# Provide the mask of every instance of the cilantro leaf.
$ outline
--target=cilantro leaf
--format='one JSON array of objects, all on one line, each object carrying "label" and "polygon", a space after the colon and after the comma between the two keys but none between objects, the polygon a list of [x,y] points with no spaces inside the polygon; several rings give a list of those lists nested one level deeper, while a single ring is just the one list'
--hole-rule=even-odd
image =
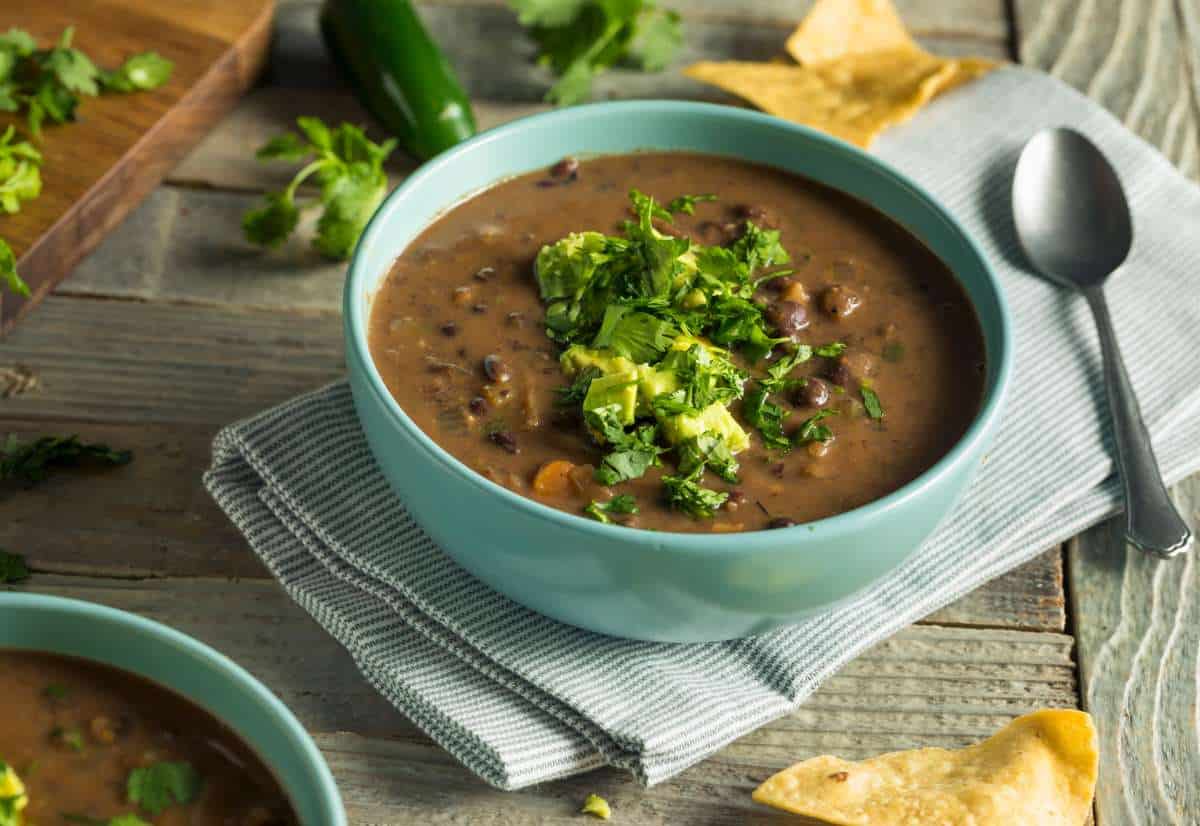
[{"label": "cilantro leaf", "polygon": [[677,446],[679,473],[687,478],[698,478],[707,467],[727,482],[737,483],[739,465],[729,448],[727,443],[718,433],[709,432],[685,441]]},{"label": "cilantro leaf", "polygon": [[103,444],[88,444],[81,442],[77,436],[60,437],[48,436],[26,443],[21,443],[14,434],[10,434],[6,442],[0,445],[0,481],[13,480],[32,485],[44,480],[53,468],[72,467],[87,463],[115,466],[127,464],[132,460],[132,452],[125,450],[115,450]]},{"label": "cilantro leaf", "polygon": [[591,346],[609,348],[619,355],[627,357],[635,363],[650,363],[658,360],[671,344],[680,330],[672,323],[644,312],[634,311],[629,306],[614,304],[607,307],[601,327]]},{"label": "cilantro leaf", "polygon": [[880,420],[884,418],[884,412],[878,396],[874,390],[864,384],[860,386],[860,390],[863,400],[864,406],[869,417],[876,420]]},{"label": "cilantro leaf", "polygon": [[795,444],[804,444],[815,441],[826,442],[833,438],[832,430],[820,422],[824,419],[837,414],[837,409],[828,408],[819,411],[805,420],[797,430],[794,437]]},{"label": "cilantro leaf", "polygon": [[[261,246],[279,247],[298,226],[302,209],[320,206],[322,210],[312,246],[329,258],[342,259],[349,257],[366,225],[386,194],[388,181],[382,165],[397,144],[393,138],[378,144],[369,140],[361,128],[344,122],[332,130],[317,118],[299,117],[296,122],[304,138],[287,131],[258,148],[258,159],[300,161],[312,155],[312,160],[298,171],[289,185],[284,190],[267,194],[259,207],[249,210],[243,217],[243,232],[248,241]],[[321,185],[319,198],[304,204],[297,203],[296,192],[305,180],[313,176]]]},{"label": "cilantro leaf", "polygon": [[585,412],[585,420],[591,430],[613,449],[603,458],[594,473],[594,478],[603,485],[609,486],[643,476],[649,468],[660,464],[659,455],[666,449],[656,444],[659,429],[653,424],[640,426],[631,432],[626,431],[620,420],[620,405],[613,404],[599,407]]},{"label": "cilantro leaf", "polygon": [[30,572],[25,561],[24,557],[0,549],[0,584],[12,583],[24,580],[30,576]]},{"label": "cilantro leaf", "polygon": [[173,62],[152,51],[132,55],[116,70],[101,72],[99,79],[103,90],[126,93],[158,88],[168,81],[173,71]]},{"label": "cilantro leaf", "polygon": [[747,422],[759,430],[765,445],[771,448],[786,450],[791,447],[791,442],[784,433],[783,424],[787,417],[787,413],[783,408],[769,400],[768,390],[760,383],[747,392],[743,401],[742,412]]},{"label": "cilantro leaf", "polygon": [[818,356],[826,358],[835,358],[841,355],[847,349],[847,345],[842,342],[832,342],[827,344],[819,346],[814,349],[814,353]]},{"label": "cilantro leaf", "polygon": [[751,271],[764,267],[786,264],[791,261],[790,256],[783,247],[780,241],[781,234],[779,230],[766,230],[747,220],[743,234],[731,245],[731,251]]},{"label": "cilantro leaf", "polygon": [[558,80],[548,91],[546,99],[560,105],[569,105],[587,100],[591,96],[593,76],[609,67],[623,61],[636,62],[644,71],[659,71],[667,66],[682,43],[680,18],[676,13],[660,9],[652,0],[510,0],[510,4],[538,47],[537,61],[558,75]]},{"label": "cilantro leaf", "polygon": [[698,195],[682,195],[675,198],[668,202],[665,208],[669,214],[683,213],[690,215],[694,214],[695,210],[695,204],[699,202],[706,202],[719,200],[715,194],[700,194]]},{"label": "cilantro leaf", "polygon": [[3,286],[17,294],[28,298],[31,294],[30,289],[17,272],[15,255],[7,242],[0,238],[0,286]]},{"label": "cilantro leaf", "polygon": [[560,406],[568,407],[581,404],[586,397],[592,381],[603,374],[596,366],[589,366],[579,371],[570,385],[557,388],[555,403]]},{"label": "cilantro leaf", "polygon": [[[0,207],[5,213],[12,214],[20,210],[22,202],[37,198],[41,194],[42,182],[39,169],[42,162],[42,154],[27,141],[14,141],[15,127],[10,124],[0,136]],[[5,268],[0,261],[0,269]]]},{"label": "cilantro leaf", "polygon": [[600,522],[609,524],[612,520],[609,514],[639,514],[639,509],[633,496],[628,494],[620,494],[605,502],[593,501],[583,509],[585,513]]},{"label": "cilantro leaf", "polygon": [[684,476],[675,476],[667,475],[662,478],[667,504],[696,518],[711,518],[715,512],[728,498],[727,493],[704,488],[692,479]]},{"label": "cilantro leaf", "polygon": [[191,802],[198,796],[201,785],[200,776],[190,764],[185,762],[158,762],[146,767],[135,768],[129,774],[126,787],[128,801],[157,816],[173,804],[185,805]]}]

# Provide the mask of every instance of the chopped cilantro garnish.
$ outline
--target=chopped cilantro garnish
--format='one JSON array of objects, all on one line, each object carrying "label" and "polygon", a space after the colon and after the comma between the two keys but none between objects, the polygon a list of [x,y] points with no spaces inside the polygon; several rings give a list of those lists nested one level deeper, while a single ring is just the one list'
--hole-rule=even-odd
[{"label": "chopped cilantro garnish", "polygon": [[728,482],[737,483],[739,465],[729,448],[725,440],[715,433],[708,432],[683,442],[677,446],[679,473],[690,478],[701,475],[706,467]]},{"label": "chopped cilantro garnish", "polygon": [[767,388],[760,383],[747,392],[743,401],[742,412],[747,422],[759,430],[765,445],[774,449],[787,450],[792,446],[782,428],[787,415],[786,411],[780,406],[770,401]]},{"label": "chopped cilantro garnish", "polygon": [[146,767],[135,768],[129,773],[126,788],[128,801],[134,803],[151,814],[156,816],[172,805],[185,805],[192,802],[199,794],[201,783],[200,776],[190,764],[185,762],[158,762]]},{"label": "chopped cilantro garnish", "polygon": [[42,693],[48,699],[56,701],[65,699],[70,693],[70,689],[65,685],[54,683],[45,686]]},{"label": "chopped cilantro garnish", "polygon": [[715,194],[701,194],[697,195],[685,195],[679,196],[671,200],[666,206],[667,212],[671,214],[682,213],[690,215],[694,214],[696,203],[714,201],[719,200]]},{"label": "chopped cilantro garnish", "polygon": [[611,486],[630,479],[639,478],[651,467],[660,464],[659,455],[666,450],[656,444],[658,427],[652,424],[643,425],[627,433],[620,420],[620,406],[614,404],[600,407],[585,413],[585,420],[594,433],[612,448],[596,469],[594,478],[602,484]]},{"label": "chopped cilantro garnish", "polygon": [[869,417],[873,419],[880,420],[884,417],[884,412],[879,399],[875,391],[866,385],[861,385],[860,390],[862,395],[864,406]]},{"label": "chopped cilantro garnish", "polygon": [[23,557],[0,549],[0,584],[13,583],[29,578],[30,572]]},{"label": "chopped cilantro garnish", "polygon": [[728,498],[728,493],[704,488],[690,477],[666,475],[662,478],[666,500],[669,505],[696,518],[711,518],[715,512]]},{"label": "chopped cilantro garnish", "polygon": [[797,430],[794,437],[796,444],[804,444],[815,441],[826,442],[833,438],[832,432],[827,425],[821,424],[822,420],[837,414],[836,410],[832,408],[827,408],[819,411],[805,420]]},{"label": "chopped cilantro garnish", "polygon": [[83,753],[85,750],[85,742],[82,734],[77,728],[68,728],[57,726],[51,732],[51,739],[66,746],[76,753]]},{"label": "chopped cilantro garnish", "polygon": [[814,353],[819,356],[827,358],[835,358],[841,355],[846,350],[847,346],[844,342],[833,342],[814,348]]},{"label": "chopped cilantro garnish", "polygon": [[605,502],[593,501],[584,509],[585,513],[600,522],[607,523],[612,521],[610,514],[637,514],[639,510],[634,497],[628,494],[620,494]]},{"label": "chopped cilantro garnish", "polygon": [[574,406],[582,403],[585,398],[593,380],[602,374],[600,370],[592,365],[579,371],[569,385],[557,389],[556,404],[567,407]]}]

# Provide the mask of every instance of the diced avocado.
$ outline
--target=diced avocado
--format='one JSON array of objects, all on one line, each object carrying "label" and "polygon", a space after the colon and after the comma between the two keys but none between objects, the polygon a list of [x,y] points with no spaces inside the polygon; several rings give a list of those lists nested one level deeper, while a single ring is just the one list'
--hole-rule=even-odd
[{"label": "diced avocado", "polygon": [[578,297],[595,273],[597,264],[605,260],[603,252],[607,243],[606,235],[596,232],[582,232],[571,234],[553,244],[541,247],[535,262],[535,274],[539,283],[542,300]]},{"label": "diced avocado", "polygon": [[713,403],[696,415],[679,414],[665,417],[660,420],[663,436],[673,445],[709,432],[719,435],[727,444],[731,452],[735,454],[748,448],[750,444],[749,437],[734,418],[728,408],[719,403]]},{"label": "diced avocado", "polygon": [[638,413],[642,415],[650,415],[652,411],[651,402],[660,395],[673,392],[678,389],[678,378],[672,370],[658,370],[650,365],[639,365],[637,369],[638,373]]},{"label": "diced avocado", "polygon": [[634,369],[628,371],[610,374],[594,379],[591,383],[583,403],[583,408],[585,412],[609,405],[615,404],[620,406],[620,422],[626,426],[634,422],[638,395],[638,371]]},{"label": "diced avocado", "polygon": [[[0,760],[0,802],[7,802],[11,807],[11,811],[16,813],[14,823],[18,824],[22,822],[19,813],[27,807],[28,799],[25,786],[13,768]],[[0,815],[4,814],[3,807],[0,807]]]},{"label": "diced avocado", "polygon": [[636,365],[630,360],[606,350],[589,348],[577,344],[571,346],[560,355],[560,365],[567,377],[572,377],[582,370],[588,367],[594,367],[600,370],[603,375],[610,375],[618,373],[626,373],[636,370]]}]

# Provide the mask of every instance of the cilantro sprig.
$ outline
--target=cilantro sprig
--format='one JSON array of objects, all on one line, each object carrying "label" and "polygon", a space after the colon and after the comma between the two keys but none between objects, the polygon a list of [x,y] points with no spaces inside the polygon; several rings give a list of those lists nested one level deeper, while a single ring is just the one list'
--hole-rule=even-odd
[{"label": "cilantro sprig", "polygon": [[0,111],[25,112],[30,133],[39,137],[45,122],[60,124],[74,121],[81,97],[94,97],[103,92],[130,92],[154,89],[169,81],[174,63],[153,52],[131,56],[121,67],[111,71],[102,70],[82,51],[72,46],[75,27],[67,27],[53,46],[39,49],[34,38],[27,32],[14,28],[0,35]]},{"label": "cilantro sprig", "polygon": [[29,486],[45,480],[53,469],[90,464],[113,466],[128,464],[132,459],[131,451],[113,449],[107,445],[95,443],[84,443],[75,435],[65,437],[45,436],[30,442],[21,442],[15,434],[10,434],[0,446],[0,482],[12,480]]},{"label": "cilantro sprig", "polygon": [[[331,128],[316,117],[299,117],[297,125],[303,137],[293,132],[286,132],[270,140],[256,152],[260,160],[307,161],[284,190],[267,194],[262,205],[247,212],[243,219],[243,230],[248,241],[262,246],[279,247],[296,228],[303,208],[320,207],[322,211],[313,245],[319,252],[333,259],[347,259],[370,218],[387,193],[387,177],[382,165],[397,145],[393,138],[378,144],[368,139],[361,128],[348,123]],[[320,186],[319,196],[306,202],[298,202],[296,195],[301,183],[313,176]]]},{"label": "cilantro sprig", "polygon": [[873,389],[864,383],[860,388],[865,410],[870,418],[881,421],[884,417],[884,410],[877,394]]},{"label": "cilantro sprig", "polygon": [[593,78],[599,73],[616,64],[629,63],[649,72],[661,71],[670,63],[682,42],[681,20],[677,13],[661,8],[652,0],[509,0],[519,19],[539,48],[538,62],[549,68],[559,77],[545,97],[558,105],[571,105],[591,98]]}]

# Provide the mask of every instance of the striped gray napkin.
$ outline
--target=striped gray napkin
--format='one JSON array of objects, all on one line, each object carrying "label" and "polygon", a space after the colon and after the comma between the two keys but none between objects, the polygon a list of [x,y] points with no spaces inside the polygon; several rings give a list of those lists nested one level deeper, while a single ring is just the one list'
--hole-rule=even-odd
[{"label": "striped gray napkin", "polygon": [[1163,157],[1082,96],[1042,74],[1007,68],[936,101],[910,123],[881,139],[877,154],[929,188],[977,238],[1005,284],[1017,327],[1017,367],[1002,431],[961,506],[907,564],[845,605],[798,625],[748,640],[677,646],[620,640],[566,626],[524,609],[479,583],[437,549],[391,492],[369,454],[344,383],[327,387],[225,429],[217,438],[206,485],[288,592],[352,653],[364,676],[399,709],[487,782],[509,790],[610,764],[628,769],[646,784],[668,778],[738,737],[796,708],[827,676],[869,646],[1117,510],[1096,340],[1086,307],[1024,271],[1008,214],[1009,178],[1022,142],[1043,126],[1069,124],[1101,144],[1122,176],[1135,214],[1136,244],[1128,263],[1108,289],[1116,325],[1167,479],[1175,481],[1200,467],[1200,232],[1200,189],[1181,177]]}]

